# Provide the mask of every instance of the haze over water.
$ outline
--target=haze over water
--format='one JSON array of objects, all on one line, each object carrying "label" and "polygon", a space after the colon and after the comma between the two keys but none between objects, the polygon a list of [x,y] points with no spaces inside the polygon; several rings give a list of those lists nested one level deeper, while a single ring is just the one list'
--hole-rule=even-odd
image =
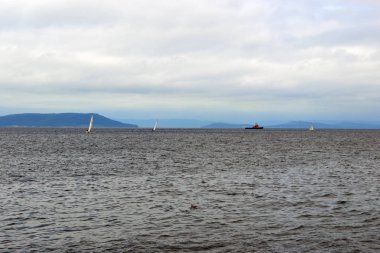
[{"label": "haze over water", "polygon": [[295,252],[380,252],[380,230],[380,130],[366,131],[318,130],[314,132],[304,131],[266,130],[260,131],[244,130],[160,129],[155,132],[145,129],[94,129],[94,134],[86,135],[83,129],[13,129],[0,129],[0,252],[78,252]]}]

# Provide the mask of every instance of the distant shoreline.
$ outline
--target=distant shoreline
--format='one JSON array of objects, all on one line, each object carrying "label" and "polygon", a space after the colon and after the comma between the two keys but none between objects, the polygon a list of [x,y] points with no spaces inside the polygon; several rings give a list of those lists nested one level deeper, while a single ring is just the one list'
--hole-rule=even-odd
[{"label": "distant shoreline", "polygon": [[[258,132],[281,131],[300,131],[311,132],[308,128],[274,128],[268,127],[259,131],[249,131],[243,128],[203,128],[181,127],[163,127],[156,130],[157,132],[171,130],[210,130],[210,131],[214,130],[235,131],[239,130],[243,132],[251,132],[255,133]],[[0,126],[0,129],[76,129],[80,130],[82,129],[86,130],[87,126],[80,126],[76,127],[68,126]],[[321,128],[315,130],[313,132],[324,131],[359,131],[357,130],[366,131],[376,131],[380,130],[380,128]],[[96,129],[101,130],[111,129],[116,130],[147,130],[151,131],[151,128],[147,127],[132,127],[134,128],[128,127],[94,127],[94,132]]]},{"label": "distant shoreline", "polygon": [[[70,128],[87,128],[92,114],[94,117],[94,128],[152,128],[156,119],[144,119],[140,120],[134,119],[126,119],[117,121],[96,113],[50,113],[46,114],[40,113],[25,113],[21,114],[13,114],[4,116],[0,116],[0,127],[14,127],[12,128],[27,127]],[[291,121],[280,124],[271,124],[258,121],[258,124],[262,125],[265,129],[309,129],[311,125],[317,130],[328,129],[380,129],[380,122],[354,122],[344,121],[337,123],[325,123],[316,121]],[[242,123],[210,122],[194,119],[160,119],[159,129],[165,128],[192,129],[243,129],[247,127],[251,127],[253,123]]]}]

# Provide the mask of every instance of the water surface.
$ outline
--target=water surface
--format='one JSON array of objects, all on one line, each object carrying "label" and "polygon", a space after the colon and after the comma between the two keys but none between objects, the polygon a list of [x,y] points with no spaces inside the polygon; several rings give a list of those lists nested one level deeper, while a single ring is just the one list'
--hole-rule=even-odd
[{"label": "water surface", "polygon": [[155,132],[145,129],[94,129],[94,134],[86,135],[83,129],[30,129],[14,128],[0,130],[0,252],[105,252],[344,252],[380,252],[380,131],[356,131],[330,130],[326,131],[242,130],[160,129]]}]

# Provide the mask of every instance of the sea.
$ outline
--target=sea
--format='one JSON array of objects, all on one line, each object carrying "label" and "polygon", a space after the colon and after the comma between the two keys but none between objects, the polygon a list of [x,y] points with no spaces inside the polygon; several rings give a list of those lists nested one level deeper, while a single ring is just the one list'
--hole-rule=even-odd
[{"label": "sea", "polygon": [[0,252],[248,252],[367,252],[380,252],[380,130],[293,130],[195,129],[159,129],[153,133],[150,129],[93,129],[92,134],[86,134],[85,129],[45,128],[0,128]]}]

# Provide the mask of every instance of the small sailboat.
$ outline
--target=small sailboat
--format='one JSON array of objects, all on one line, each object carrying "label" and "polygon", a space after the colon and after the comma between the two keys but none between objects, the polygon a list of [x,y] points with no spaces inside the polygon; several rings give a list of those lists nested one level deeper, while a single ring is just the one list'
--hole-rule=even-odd
[{"label": "small sailboat", "polygon": [[314,126],[312,124],[309,129],[309,131],[314,131]]},{"label": "small sailboat", "polygon": [[152,131],[155,131],[158,125],[158,120],[156,120],[154,127],[153,126]]},{"label": "small sailboat", "polygon": [[93,124],[93,115],[91,115],[89,126],[87,130],[86,129],[86,133],[90,134],[89,133],[91,132]]}]

